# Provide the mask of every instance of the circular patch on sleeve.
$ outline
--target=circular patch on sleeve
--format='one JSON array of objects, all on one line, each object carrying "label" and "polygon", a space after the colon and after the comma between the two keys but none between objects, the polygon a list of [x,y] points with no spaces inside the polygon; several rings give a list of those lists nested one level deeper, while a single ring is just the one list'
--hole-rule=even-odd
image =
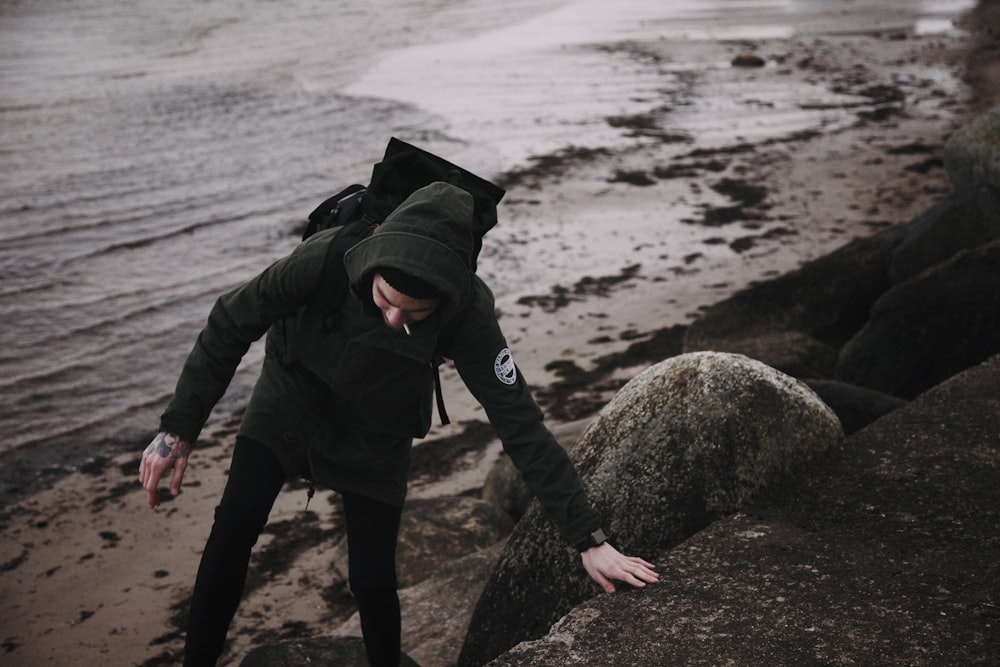
[{"label": "circular patch on sleeve", "polygon": [[505,347],[498,354],[494,363],[494,370],[497,378],[503,383],[507,385],[513,385],[517,379],[517,373],[515,364],[510,349]]}]

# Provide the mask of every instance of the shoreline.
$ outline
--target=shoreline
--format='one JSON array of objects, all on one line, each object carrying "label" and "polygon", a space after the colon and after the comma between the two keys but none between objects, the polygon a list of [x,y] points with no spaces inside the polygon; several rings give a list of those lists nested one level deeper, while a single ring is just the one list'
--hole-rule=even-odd
[{"label": "shoreline", "polygon": [[[856,127],[759,143],[737,138],[714,148],[649,139],[661,118],[655,114],[627,119],[638,140],[626,149],[595,154],[559,154],[538,158],[535,170],[518,174],[501,211],[508,223],[496,231],[509,240],[554,221],[583,219],[624,231],[614,247],[639,247],[650,219],[691,218],[684,228],[698,241],[697,252],[678,255],[670,248],[654,249],[646,255],[659,261],[590,262],[558,284],[500,298],[501,324],[553,426],[592,416],[629,378],[676,347],[681,329],[704,309],[745,286],[791,270],[857,237],[907,222],[947,190],[947,178],[939,162],[944,139],[975,109],[976,93],[941,103],[944,90],[915,81],[896,85],[905,95],[871,98],[851,109],[859,118]],[[5,665],[63,664],[68,656],[82,662],[113,660],[152,667],[176,657],[181,641],[183,611],[225,473],[236,427],[235,417],[214,417],[193,456],[182,495],[150,513],[135,480],[141,445],[46,480],[50,487],[0,508],[5,539],[0,556],[4,598],[10,601],[3,616]],[[226,664],[235,664],[253,646],[285,637],[329,633],[348,611],[325,549],[340,536],[334,494],[320,492],[305,512],[305,490],[295,485],[280,495],[254,561],[262,568],[235,620]],[[452,427],[437,428],[415,448],[411,498],[476,493],[500,448],[481,426],[485,419],[450,368],[442,376]],[[908,52],[963,73],[973,43],[962,35],[885,41],[872,36],[831,36],[812,53],[812,63],[781,75],[778,66],[741,75],[812,76],[829,85],[869,85],[854,68],[861,61],[882,80],[891,80],[895,60]],[[560,245],[508,246],[535,256],[496,257],[498,263],[542,261]],[[789,43],[756,48],[766,58],[791,50]],[[727,56],[748,44],[720,44]],[[658,44],[643,44],[637,55],[657,50]],[[319,534],[325,548],[311,548]]]}]

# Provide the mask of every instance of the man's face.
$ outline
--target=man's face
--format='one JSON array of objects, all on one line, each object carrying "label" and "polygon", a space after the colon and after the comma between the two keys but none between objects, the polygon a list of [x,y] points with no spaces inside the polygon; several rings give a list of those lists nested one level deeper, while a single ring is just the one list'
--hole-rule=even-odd
[{"label": "man's face", "polygon": [[391,286],[380,274],[376,272],[372,285],[372,295],[374,303],[381,311],[386,325],[396,330],[403,329],[407,325],[424,320],[432,314],[439,304],[440,299],[416,299],[402,293]]}]

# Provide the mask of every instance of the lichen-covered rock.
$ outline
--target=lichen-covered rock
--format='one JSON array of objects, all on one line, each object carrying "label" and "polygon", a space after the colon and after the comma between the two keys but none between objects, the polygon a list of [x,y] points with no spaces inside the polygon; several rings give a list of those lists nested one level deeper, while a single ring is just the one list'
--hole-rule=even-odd
[{"label": "lichen-covered rock", "polygon": [[[682,541],[717,518],[734,512],[763,487],[789,474],[796,466],[830,447],[842,437],[840,423],[828,406],[803,384],[763,364],[740,355],[706,352],[681,355],[652,366],[626,385],[588,428],[572,455],[592,499],[614,541],[627,553],[652,554]],[[517,643],[543,635],[554,621],[599,590],[586,576],[575,553],[563,544],[535,503],[518,524],[477,606],[459,665],[481,665]]]},{"label": "lichen-covered rock", "polygon": [[950,179],[956,190],[960,190],[980,184],[988,184],[1000,189],[1000,107],[994,107],[954,133],[946,143],[944,151],[944,163]]},{"label": "lichen-covered rock", "polygon": [[869,323],[841,351],[836,374],[837,379],[905,398],[912,398],[956,373],[979,363],[1000,351],[1000,240],[969,251],[965,251],[887,292],[873,307]]}]

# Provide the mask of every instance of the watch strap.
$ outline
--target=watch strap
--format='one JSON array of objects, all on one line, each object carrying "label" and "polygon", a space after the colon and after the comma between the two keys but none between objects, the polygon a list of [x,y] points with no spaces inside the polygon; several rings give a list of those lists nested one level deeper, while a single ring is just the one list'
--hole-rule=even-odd
[{"label": "watch strap", "polygon": [[599,528],[598,529],[589,534],[583,539],[576,543],[576,548],[581,553],[589,549],[600,545],[608,541],[608,538],[603,529]]}]

